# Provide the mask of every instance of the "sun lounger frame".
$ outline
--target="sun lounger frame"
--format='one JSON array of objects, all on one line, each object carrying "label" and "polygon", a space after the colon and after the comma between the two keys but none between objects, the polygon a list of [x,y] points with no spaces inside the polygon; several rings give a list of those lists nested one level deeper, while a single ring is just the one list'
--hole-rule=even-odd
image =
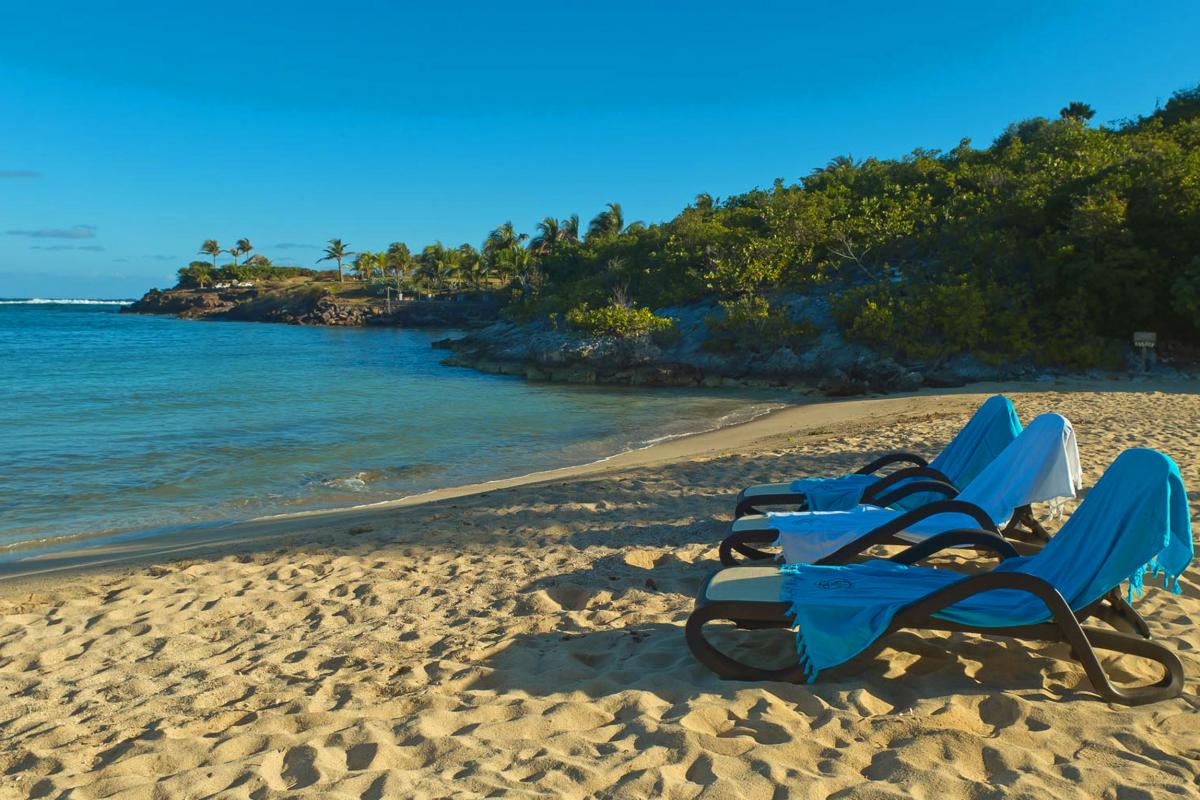
[{"label": "sun lounger frame", "polygon": [[[905,479],[924,478],[940,481],[953,487],[951,479],[940,471],[929,466],[924,458],[914,453],[898,452],[880,457],[857,470],[855,474],[873,474],[884,467],[899,463],[909,463],[913,465],[893,471],[880,477],[878,481],[864,490],[861,502],[875,503],[874,497]],[[762,513],[759,507],[780,505],[793,506],[795,510],[808,510],[807,497],[803,492],[784,492],[747,496],[747,490],[742,490],[738,495],[735,506],[734,519],[753,513]]]},{"label": "sun lounger frame", "polygon": [[[1148,625],[1114,588],[1088,607],[1075,613],[1052,585],[1032,575],[1014,572],[994,572],[973,576],[922,597],[898,610],[887,630],[855,661],[871,657],[886,646],[888,636],[904,628],[973,633],[989,636],[1068,643],[1074,657],[1082,666],[1094,690],[1103,700],[1128,705],[1141,705],[1180,696],[1184,682],[1183,666],[1178,657],[1163,645],[1150,639]],[[686,642],[697,659],[725,680],[808,682],[800,663],[777,669],[764,669],[740,662],[717,650],[704,636],[703,625],[714,620],[728,620],[743,628],[792,627],[794,620],[787,602],[707,600],[709,578],[701,589],[695,609],[686,623]],[[1051,621],[1040,624],[1001,628],[973,627],[934,617],[937,612],[972,595],[1000,589],[1026,592],[1039,598],[1049,610]],[[993,529],[951,531],[929,539],[890,560],[911,564],[944,548],[968,545],[990,549],[1003,559],[1017,555],[1011,544],[996,538]],[[1113,686],[1100,662],[1096,648],[1151,659],[1164,669],[1163,677],[1152,685],[1128,688]],[[1115,628],[1106,630],[1080,624],[1093,616]]]},{"label": "sun lounger frame", "polygon": [[[984,529],[1003,539],[1013,540],[1021,554],[1036,552],[1051,537],[1033,514],[1031,506],[1027,505],[1016,509],[1003,530],[999,529],[981,507],[967,501],[948,499],[927,503],[871,530],[816,563],[826,565],[847,563],[874,545],[895,544],[908,545],[913,544],[896,535],[920,521],[945,513],[956,513],[969,515]],[[777,558],[777,554],[762,551],[753,546],[771,544],[779,538],[780,530],[772,528],[734,531],[722,541],[719,547],[719,556],[723,566],[736,566],[744,560],[757,561]],[[915,481],[900,488],[897,492],[913,493],[942,490],[945,486],[932,486],[933,482]],[[739,554],[743,559],[735,558],[734,553]]]}]

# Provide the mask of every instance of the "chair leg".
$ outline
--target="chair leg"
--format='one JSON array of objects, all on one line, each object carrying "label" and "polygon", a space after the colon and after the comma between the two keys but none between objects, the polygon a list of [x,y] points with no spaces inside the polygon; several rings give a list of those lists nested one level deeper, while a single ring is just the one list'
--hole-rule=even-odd
[{"label": "chair leg", "polygon": [[[1161,644],[1132,634],[1082,626],[1069,605],[1053,586],[1034,576],[1015,572],[1005,573],[993,572],[964,579],[926,596],[897,613],[889,627],[888,634],[900,628],[938,627],[928,624],[938,612],[970,596],[999,589],[1025,591],[1038,597],[1050,613],[1050,626],[1042,625],[993,630],[994,634],[1045,640],[1058,640],[1066,642],[1085,671],[1095,692],[1107,701],[1129,705],[1138,705],[1176,697],[1182,693],[1184,676],[1182,664],[1176,655]],[[1153,660],[1164,669],[1163,677],[1152,685],[1124,688],[1114,686],[1104,670],[1096,653],[1097,648]],[[1113,603],[1114,614],[1119,605]]]},{"label": "chair leg", "polygon": [[1026,505],[1017,509],[1002,532],[1008,538],[1019,536],[1040,551],[1041,546],[1050,540],[1050,534],[1037,519],[1032,510],[1031,506]]},{"label": "chair leg", "polygon": [[745,627],[786,627],[786,621],[776,621],[773,625],[767,620],[748,620],[747,603],[715,602],[698,607],[688,618],[685,630],[685,637],[689,648],[696,659],[724,680],[806,682],[807,678],[803,669],[799,663],[778,669],[762,669],[737,660],[721,652],[708,641],[704,634],[703,627],[706,623],[716,620],[727,620]]},{"label": "chair leg", "polygon": [[1124,620],[1134,633],[1146,639],[1151,638],[1149,626],[1145,620],[1127,601],[1121,594],[1119,589],[1115,589],[1105,596],[1107,602],[1117,616]]},{"label": "chair leg", "polygon": [[[1159,643],[1124,632],[1104,630],[1089,626],[1082,626],[1066,604],[1049,604],[1054,620],[1064,639],[1070,646],[1074,657],[1083,667],[1095,692],[1102,698],[1110,702],[1133,706],[1145,704],[1179,696],[1182,692],[1184,680],[1183,665],[1175,654]],[[1164,668],[1164,676],[1152,685],[1126,688],[1114,686],[1102,666],[1095,648],[1132,655],[1154,661]]]},{"label": "chair leg", "polygon": [[[1083,665],[1096,692],[1103,698],[1111,702],[1134,706],[1152,703],[1181,696],[1185,678],[1182,664],[1177,655],[1160,643],[1122,632],[1102,630],[1088,626],[1080,626],[1089,643],[1088,648],[1077,656]],[[1108,679],[1095,652],[1096,648],[1135,656],[1156,662],[1163,668],[1163,675],[1155,684],[1126,688],[1115,687]]]}]

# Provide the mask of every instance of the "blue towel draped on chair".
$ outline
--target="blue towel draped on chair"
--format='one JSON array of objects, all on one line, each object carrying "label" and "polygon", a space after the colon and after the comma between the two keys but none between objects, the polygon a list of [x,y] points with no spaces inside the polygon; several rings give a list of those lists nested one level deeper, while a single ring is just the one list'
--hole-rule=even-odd
[{"label": "blue towel draped on chair", "polygon": [[[1130,595],[1141,592],[1145,572],[1165,574],[1165,586],[1178,593],[1178,578],[1194,556],[1187,497],[1177,465],[1167,456],[1154,450],[1134,449],[1121,453],[1048,546],[1033,556],[1006,559],[994,569],[998,572],[1020,572],[1041,578],[1056,588],[1073,610],[1079,611],[1128,579]],[[796,626],[798,651],[810,681],[822,670],[843,663],[864,650],[884,633],[897,611],[931,593],[969,577],[949,570],[876,561],[845,566],[784,565],[785,580],[781,600],[790,603]],[[1031,594],[1012,590],[994,590],[965,599],[937,613],[937,617],[977,627],[1001,628],[1042,623],[1051,618],[1044,604]]]},{"label": "blue towel draped on chair", "polygon": [[[929,466],[942,472],[959,488],[965,487],[1010,443],[1021,433],[1022,427],[1012,403],[1007,397],[997,395],[988,398],[963,428]],[[850,509],[859,504],[863,492],[881,478],[877,475],[850,474],[831,478],[809,478],[793,481],[791,491],[806,494],[809,509],[821,511]],[[921,494],[904,498],[893,507],[902,509],[915,508],[941,496]]]}]

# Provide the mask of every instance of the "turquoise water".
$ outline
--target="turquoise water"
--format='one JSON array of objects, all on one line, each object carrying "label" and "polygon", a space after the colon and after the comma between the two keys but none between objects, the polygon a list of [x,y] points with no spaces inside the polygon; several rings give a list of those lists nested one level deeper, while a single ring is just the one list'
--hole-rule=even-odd
[{"label": "turquoise water", "polygon": [[671,390],[642,390],[536,384],[439,365],[445,354],[428,346],[448,333],[390,329],[321,328],[234,322],[206,322],[118,314],[116,305],[27,303],[0,300],[0,551],[13,545],[103,533],[170,528],[205,521],[245,519],[256,515],[374,502],[437,488],[593,461],[665,436],[703,430],[753,416],[773,405],[767,398]]}]

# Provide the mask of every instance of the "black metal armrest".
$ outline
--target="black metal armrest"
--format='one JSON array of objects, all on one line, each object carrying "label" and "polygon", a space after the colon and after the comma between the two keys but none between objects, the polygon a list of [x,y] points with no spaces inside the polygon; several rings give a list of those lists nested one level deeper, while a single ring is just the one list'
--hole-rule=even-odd
[{"label": "black metal armrest", "polygon": [[926,480],[907,483],[871,501],[876,505],[887,507],[904,498],[917,494],[928,492],[938,493],[952,499],[958,495],[958,489],[952,485],[942,481]]},{"label": "black metal armrest", "polygon": [[1077,625],[1073,612],[1065,600],[1053,585],[1038,577],[1020,572],[990,572],[979,575],[970,576],[927,595],[907,605],[897,612],[890,627],[894,628],[914,625],[919,619],[931,617],[938,612],[970,596],[996,590],[1022,591],[1038,597],[1046,607],[1048,619],[1063,614]]},{"label": "black metal armrest", "polygon": [[942,481],[953,486],[953,481],[940,471],[927,466],[925,467],[908,467],[897,470],[879,479],[864,491],[861,498],[861,503],[874,503],[872,498],[885,492],[897,484],[905,480],[919,478],[927,478]]},{"label": "black metal armrest", "polygon": [[927,460],[920,456],[914,453],[904,452],[897,452],[882,456],[867,464],[857,470],[857,474],[869,474],[875,472],[884,467],[894,463],[910,463],[920,467],[928,466]]},{"label": "black metal armrest", "polygon": [[754,495],[747,497],[743,489],[738,495],[735,506],[734,519],[753,513],[766,513],[761,510],[762,506],[783,505],[795,506],[797,510],[805,510],[807,499],[803,493],[788,492],[782,493]]},{"label": "black metal armrest", "polygon": [[724,566],[734,566],[742,563],[732,555],[736,551],[749,561],[760,561],[776,558],[773,554],[762,551],[750,546],[752,544],[773,544],[779,536],[779,531],[774,529],[754,529],[734,532],[725,538],[719,546],[719,555],[721,562]]},{"label": "black metal armrest", "polygon": [[941,514],[957,513],[972,517],[982,529],[990,531],[1000,537],[1000,532],[985,511],[974,503],[953,499],[932,502],[907,512],[877,527],[828,556],[819,560],[817,564],[830,565],[844,564],[849,559],[877,544],[893,543],[896,535],[916,523]]},{"label": "black metal armrest", "polygon": [[957,547],[972,547],[989,550],[998,555],[1001,560],[1020,556],[1017,550],[1008,542],[993,532],[982,529],[957,529],[933,536],[888,559],[893,562],[906,565],[912,565],[942,550]]}]

